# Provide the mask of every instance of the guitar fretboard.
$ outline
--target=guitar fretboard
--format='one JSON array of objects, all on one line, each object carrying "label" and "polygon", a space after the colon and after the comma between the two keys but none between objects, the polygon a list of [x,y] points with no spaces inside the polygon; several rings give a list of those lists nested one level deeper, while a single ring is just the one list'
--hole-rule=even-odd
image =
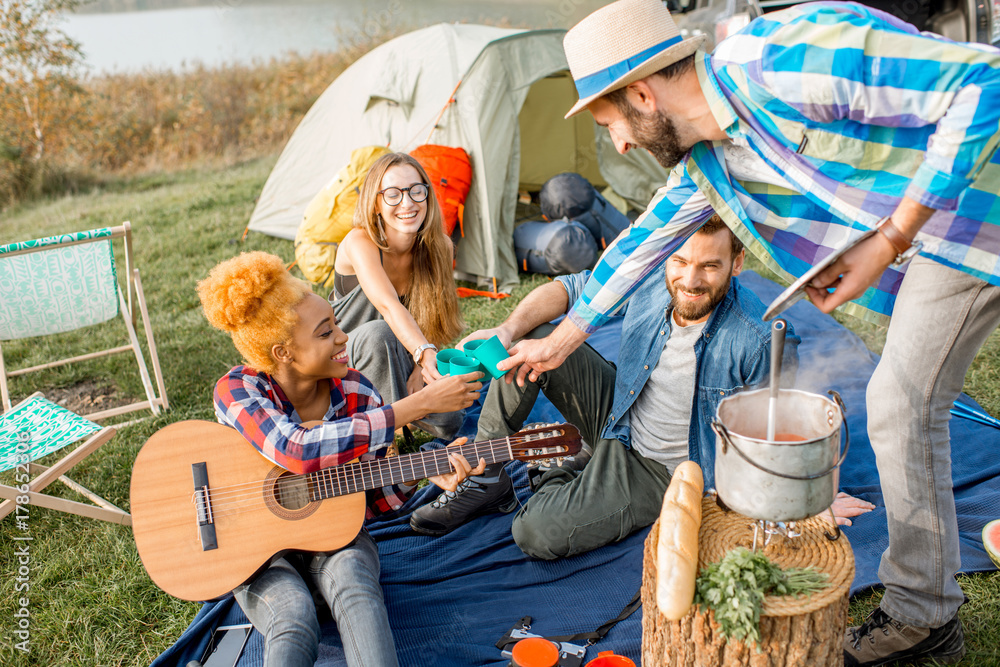
[{"label": "guitar fretboard", "polygon": [[[448,459],[449,453],[461,453],[474,468],[482,458],[488,464],[515,459],[514,450],[516,443],[522,446],[528,439],[516,436],[465,444],[457,447],[441,448],[429,451],[335,466],[304,475],[309,480],[310,500],[315,501],[408,482],[451,472],[452,467]],[[536,436],[538,448],[545,448],[544,438]]]}]

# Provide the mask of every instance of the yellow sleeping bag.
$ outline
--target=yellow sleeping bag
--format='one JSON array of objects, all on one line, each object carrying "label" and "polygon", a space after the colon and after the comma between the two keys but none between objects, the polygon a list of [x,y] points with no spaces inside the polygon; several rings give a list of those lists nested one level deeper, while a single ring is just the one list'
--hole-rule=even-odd
[{"label": "yellow sleeping bag", "polygon": [[317,194],[306,208],[303,221],[298,229],[295,240],[295,253],[297,264],[308,281],[332,288],[333,284],[334,264],[337,247],[352,227],[353,218],[360,188],[371,165],[380,157],[390,152],[388,148],[381,146],[367,146],[352,151],[350,162],[342,168],[331,182]]}]

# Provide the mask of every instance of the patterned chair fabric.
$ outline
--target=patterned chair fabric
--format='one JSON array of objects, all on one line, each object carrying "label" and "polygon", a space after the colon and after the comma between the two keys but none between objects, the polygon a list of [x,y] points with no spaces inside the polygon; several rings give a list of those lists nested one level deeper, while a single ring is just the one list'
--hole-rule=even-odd
[{"label": "patterned chair fabric", "polygon": [[[107,321],[118,315],[119,309],[118,291],[110,228],[106,228],[11,244],[0,248],[0,293],[5,294],[0,304],[0,340],[8,340],[66,332]],[[48,250],[7,257],[16,251],[46,246],[54,246]],[[63,244],[104,237],[108,240],[69,246]]]},{"label": "patterned chair fabric", "polygon": [[0,416],[0,472],[12,469],[24,461],[23,457],[26,453],[28,461],[35,461],[47,455],[100,430],[100,426],[40,396],[32,396],[18,406]]}]

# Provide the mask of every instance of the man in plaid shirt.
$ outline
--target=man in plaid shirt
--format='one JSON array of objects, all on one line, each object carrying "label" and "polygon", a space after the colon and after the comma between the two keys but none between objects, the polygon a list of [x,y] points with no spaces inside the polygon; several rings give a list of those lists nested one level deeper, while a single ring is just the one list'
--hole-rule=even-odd
[{"label": "man in plaid shirt", "polygon": [[897,660],[930,658],[953,663],[964,655],[964,639],[957,611],[965,598],[954,577],[960,563],[950,461],[949,411],[975,353],[1000,322],[1000,156],[1000,52],[988,46],[956,43],[924,33],[884,13],[855,4],[812,2],[761,17],[708,53],[696,52],[701,38],[681,39],[670,15],[658,0],[621,0],[593,13],[568,33],[563,46],[581,99],[568,115],[587,109],[609,132],[619,152],[644,147],[672,172],[642,217],[608,249],[567,318],[548,338],[520,343],[500,369],[518,368],[518,383],[556,367],[629,298],[638,285],[716,211],[757,258],[788,280],[801,276],[817,262],[871,229],[879,230],[818,275],[806,291],[824,313],[837,308],[882,324],[892,315],[884,353],[868,389],[869,436],[875,450],[888,517],[889,545],[878,573],[887,590],[878,610],[845,637],[846,664],[880,665]]}]

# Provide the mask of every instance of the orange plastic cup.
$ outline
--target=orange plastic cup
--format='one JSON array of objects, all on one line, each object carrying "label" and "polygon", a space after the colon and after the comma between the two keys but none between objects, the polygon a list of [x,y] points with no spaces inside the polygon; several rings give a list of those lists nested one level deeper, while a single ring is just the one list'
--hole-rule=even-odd
[{"label": "orange plastic cup", "polygon": [[586,663],[585,667],[636,667],[634,662],[630,659],[626,657],[617,655],[612,651],[604,651],[598,653],[598,657]]},{"label": "orange plastic cup", "polygon": [[554,667],[558,664],[559,656],[558,647],[552,642],[540,637],[532,637],[519,640],[512,649],[512,664],[516,667]]}]

